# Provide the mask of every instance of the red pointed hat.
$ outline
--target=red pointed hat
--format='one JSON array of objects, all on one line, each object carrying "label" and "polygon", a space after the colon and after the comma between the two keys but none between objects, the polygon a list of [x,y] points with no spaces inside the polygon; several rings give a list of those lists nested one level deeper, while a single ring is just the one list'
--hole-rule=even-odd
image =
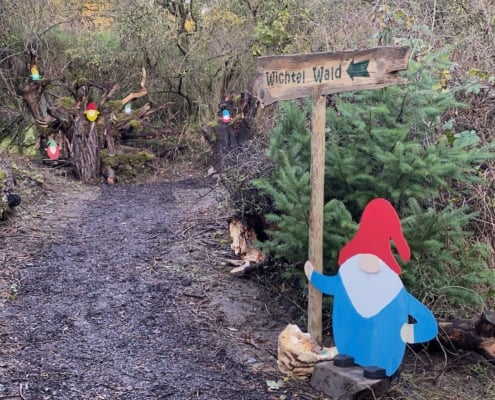
[{"label": "red pointed hat", "polygon": [[391,204],[386,200],[382,198],[378,198],[369,202],[366,206],[363,212],[357,233],[351,241],[340,250],[338,262],[340,266],[347,260],[353,256],[359,254],[372,254],[378,257],[390,267],[397,274],[401,274],[401,268],[391,250],[390,241],[393,241],[401,259],[406,262],[410,260],[410,249],[404,237],[399,216]]},{"label": "red pointed hat", "polygon": [[96,103],[92,102],[90,102],[89,104],[88,102],[87,109],[88,110],[96,110],[97,108],[97,107]]}]

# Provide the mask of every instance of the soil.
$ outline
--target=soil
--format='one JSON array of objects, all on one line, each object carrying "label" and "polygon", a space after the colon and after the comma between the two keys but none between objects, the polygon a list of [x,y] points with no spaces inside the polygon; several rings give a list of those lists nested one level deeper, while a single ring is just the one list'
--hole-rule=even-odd
[{"label": "soil", "polygon": [[[84,185],[45,169],[38,170],[39,177],[23,182],[23,203],[9,220],[0,226],[0,399],[116,399],[129,400],[160,399],[256,400],[325,399],[305,382],[284,378],[277,368],[277,336],[289,322],[301,325],[305,312],[282,287],[269,283],[260,271],[243,278],[231,276],[227,260],[233,258],[228,235],[227,220],[231,213],[216,180],[183,163],[169,171],[160,171],[144,184]],[[405,360],[408,370],[395,381],[384,399],[490,399],[495,390],[493,367],[470,354],[432,355],[410,351]],[[278,381],[280,388],[271,388],[267,381]]]}]

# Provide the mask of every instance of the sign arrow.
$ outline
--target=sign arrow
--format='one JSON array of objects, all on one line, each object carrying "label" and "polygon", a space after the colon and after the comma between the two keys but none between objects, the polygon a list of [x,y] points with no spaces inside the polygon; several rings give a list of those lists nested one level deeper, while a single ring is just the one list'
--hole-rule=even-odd
[{"label": "sign arrow", "polygon": [[366,60],[355,63],[353,58],[347,69],[347,72],[352,81],[353,79],[354,81],[354,77],[369,77],[368,69],[369,61],[370,60]]}]

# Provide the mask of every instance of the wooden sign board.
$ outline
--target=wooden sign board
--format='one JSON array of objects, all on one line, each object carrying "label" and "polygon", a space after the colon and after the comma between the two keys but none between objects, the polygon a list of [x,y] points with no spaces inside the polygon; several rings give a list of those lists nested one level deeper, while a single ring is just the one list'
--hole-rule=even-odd
[{"label": "wooden sign board", "polygon": [[409,47],[382,47],[365,50],[273,56],[259,57],[257,71],[254,83],[254,92],[264,107],[277,101],[293,99],[311,96],[313,88],[319,87],[321,95],[350,91],[382,88],[390,85],[406,83],[406,79],[397,75],[399,71],[408,70]]}]

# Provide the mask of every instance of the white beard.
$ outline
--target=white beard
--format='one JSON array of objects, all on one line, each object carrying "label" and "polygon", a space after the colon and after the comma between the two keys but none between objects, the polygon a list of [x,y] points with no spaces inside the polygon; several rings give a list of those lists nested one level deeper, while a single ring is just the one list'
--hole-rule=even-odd
[{"label": "white beard", "polygon": [[339,271],[344,287],[356,311],[362,316],[368,318],[377,314],[391,302],[397,295],[403,287],[403,283],[397,274],[380,259],[380,271],[376,273],[367,273],[361,270],[358,263],[360,254],[356,254],[340,266]]}]

